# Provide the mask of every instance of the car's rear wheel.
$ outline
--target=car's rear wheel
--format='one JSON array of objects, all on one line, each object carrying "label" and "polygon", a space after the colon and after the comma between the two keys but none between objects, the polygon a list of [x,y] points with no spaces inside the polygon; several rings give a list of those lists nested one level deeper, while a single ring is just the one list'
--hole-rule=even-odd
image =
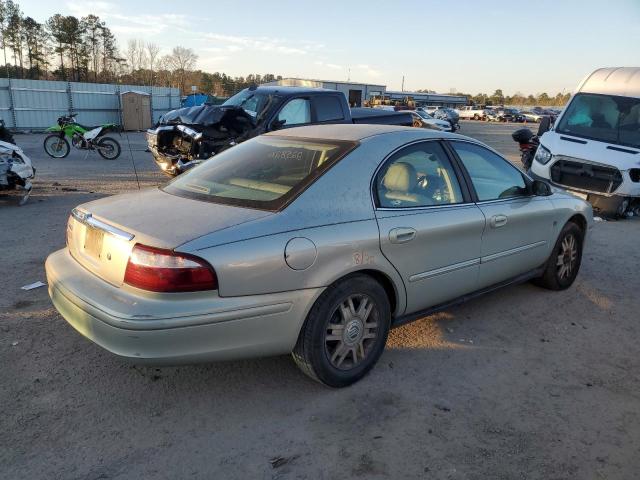
[{"label": "car's rear wheel", "polygon": [[304,373],[315,380],[332,387],[345,387],[361,379],[377,362],[384,349],[388,334],[391,316],[389,300],[383,287],[370,276],[357,274],[348,277],[327,288],[313,306],[303,326],[292,354],[295,361]]},{"label": "car's rear wheel", "polygon": [[574,282],[579,270],[581,263],[584,233],[580,227],[572,222],[568,222],[563,228],[557,240],[550,257],[547,262],[543,275],[533,282],[542,287],[553,290],[563,290],[569,288]]}]

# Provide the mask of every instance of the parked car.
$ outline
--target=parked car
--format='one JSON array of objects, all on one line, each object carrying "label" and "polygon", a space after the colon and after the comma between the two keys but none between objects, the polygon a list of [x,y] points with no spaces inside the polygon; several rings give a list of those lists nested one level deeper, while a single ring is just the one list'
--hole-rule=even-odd
[{"label": "parked car", "polygon": [[147,143],[156,163],[165,174],[175,176],[192,167],[237,144],[262,133],[310,124],[362,123],[373,124],[412,125],[413,117],[410,113],[363,108],[350,108],[343,93],[328,89],[277,86],[260,86],[245,89],[218,106],[208,104],[171,111],[164,115],[156,127],[147,131]]},{"label": "parked car", "polygon": [[555,290],[569,288],[578,274],[585,235],[593,221],[591,207],[579,198],[529,178],[501,156],[475,139],[433,130],[376,125],[322,125],[283,130],[256,137],[226,151],[162,187],[95,200],[75,208],[67,224],[67,247],[48,256],[46,268],[50,296],[59,313],[80,333],[112,353],[136,362],[177,363],[285,354],[289,352],[305,374],[327,385],[340,388],[358,380],[372,368],[382,354],[389,329],[504,285],[535,279],[536,284]]},{"label": "parked car", "polygon": [[499,121],[506,122],[524,122],[524,117],[520,113],[518,109],[512,108],[500,108],[496,110],[496,114],[498,115]]},{"label": "parked car", "polygon": [[458,114],[460,119],[485,120],[486,111],[484,106],[462,106],[456,110]]},{"label": "parked car", "polygon": [[524,118],[525,123],[526,122],[530,122],[539,123],[541,122],[543,118],[548,117],[548,115],[532,112],[534,111],[522,111],[521,114]]},{"label": "parked car", "polygon": [[588,195],[587,199],[601,215],[619,217],[640,214],[640,68],[603,68],[595,71],[581,83],[569,103],[551,129],[542,135],[531,169],[532,173],[557,185]]},{"label": "parked car", "polygon": [[557,116],[557,114],[553,109],[547,108],[538,107],[534,107],[532,110],[533,113],[543,116],[543,117],[546,116],[550,118],[552,123],[556,120]]},{"label": "parked car", "polygon": [[485,120],[490,122],[492,121],[497,122],[501,122],[506,121],[502,115],[500,115],[499,111],[494,109],[487,109],[484,114]]},{"label": "parked car", "polygon": [[415,110],[414,114],[419,117],[419,121],[421,122],[421,127],[434,129],[448,132],[452,132],[452,126],[449,121],[445,120],[436,119],[422,110]]},{"label": "parked car", "polygon": [[440,107],[434,111],[432,115],[435,118],[442,120],[447,120],[453,127],[457,125],[459,129],[459,120],[460,118],[458,112],[454,109],[446,107]]}]

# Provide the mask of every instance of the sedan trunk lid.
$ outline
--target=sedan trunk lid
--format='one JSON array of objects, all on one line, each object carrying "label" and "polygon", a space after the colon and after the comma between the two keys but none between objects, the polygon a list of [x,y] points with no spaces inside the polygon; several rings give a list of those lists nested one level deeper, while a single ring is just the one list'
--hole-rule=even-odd
[{"label": "sedan trunk lid", "polygon": [[186,242],[207,234],[261,218],[273,214],[268,212],[188,199],[168,194],[158,188],[134,193],[114,196],[84,204],[74,209],[67,226],[67,242],[71,255],[88,270],[112,284],[118,286],[122,284],[129,256],[134,245],[139,243],[160,248],[173,249]]}]

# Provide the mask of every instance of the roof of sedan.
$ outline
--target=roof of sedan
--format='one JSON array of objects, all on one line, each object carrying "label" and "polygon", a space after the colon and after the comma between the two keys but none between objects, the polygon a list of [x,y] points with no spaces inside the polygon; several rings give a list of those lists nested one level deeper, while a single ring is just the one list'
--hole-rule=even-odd
[{"label": "roof of sedan", "polygon": [[369,124],[330,124],[328,125],[313,125],[284,129],[268,133],[267,135],[286,136],[304,138],[323,138],[335,140],[358,141],[362,140],[368,137],[396,132],[410,132],[415,134],[417,138],[430,138],[459,137],[445,132],[422,128]]}]

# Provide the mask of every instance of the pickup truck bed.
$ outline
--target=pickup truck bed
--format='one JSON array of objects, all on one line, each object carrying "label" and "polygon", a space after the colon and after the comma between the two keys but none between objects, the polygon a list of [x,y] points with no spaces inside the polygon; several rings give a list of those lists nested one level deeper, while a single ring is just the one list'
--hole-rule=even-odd
[{"label": "pickup truck bed", "polygon": [[394,112],[370,108],[351,108],[351,115],[353,123],[358,124],[384,124],[389,125],[412,126],[413,122],[413,116],[407,111],[402,111]]}]

